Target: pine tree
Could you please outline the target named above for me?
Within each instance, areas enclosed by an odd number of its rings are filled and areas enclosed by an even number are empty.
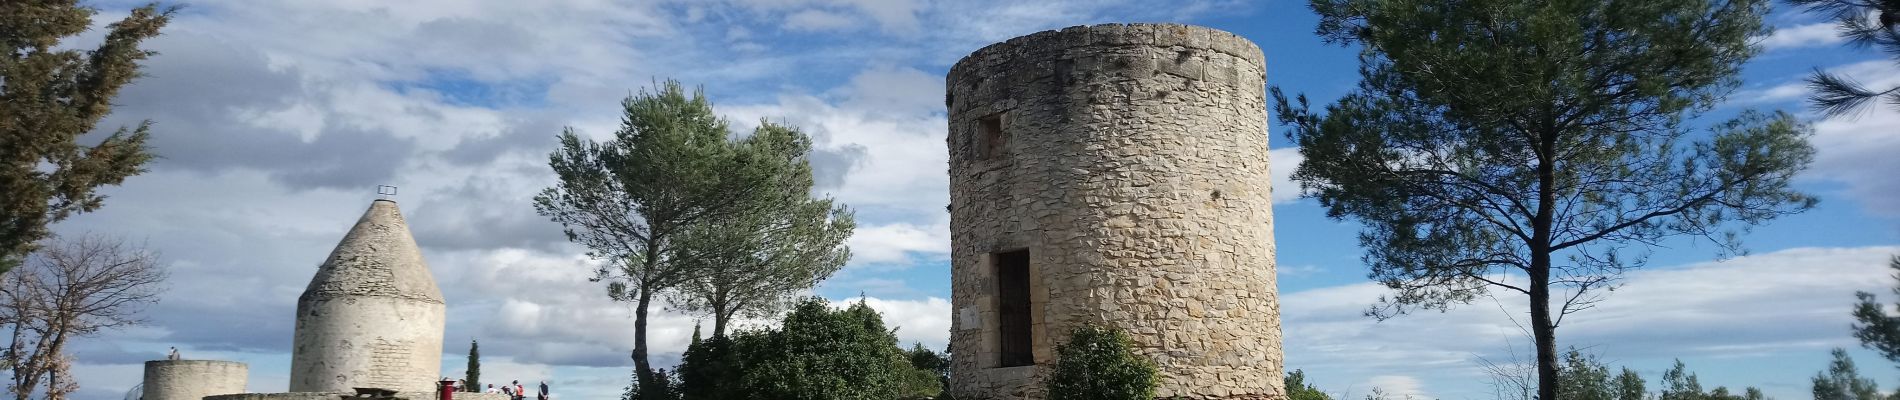
[[[105,197],[95,192],[99,186],[118,185],[130,176],[145,172],[144,165],[153,158],[146,143],[151,124],[148,120],[131,129],[122,127],[92,146],[80,144],[76,139],[92,131],[112,110],[112,100],[119,90],[140,75],[140,62],[156,53],[139,48],[144,40],[157,36],[176,10],[152,4],[135,9],[125,18],[108,26],[104,42],[90,50],[60,48],[62,39],[87,31],[96,9],[77,5],[77,0],[0,1],[0,75],[0,194],[0,274],[19,264],[49,232],[47,226],[76,214],[93,211],[102,206]]]
[[[1875,382],[1871,379],[1860,376],[1855,365],[1844,349],[1836,348],[1832,352],[1833,359],[1828,370],[1812,378],[1812,393],[1815,400],[1879,400],[1887,398],[1880,393]]]
[[[720,231],[719,226],[773,209],[811,209],[809,192],[789,197],[782,189],[802,175],[809,175],[808,154],[811,139],[795,129],[763,122],[750,136],[734,138],[727,122],[717,115],[703,92],[688,93],[678,81],[667,81],[651,92],[644,91],[624,101],[622,125],[610,140],[586,140],[570,128],[559,136],[560,148],[549,155],[549,165],[559,179],[534,198],[538,213],[562,224],[569,240],[589,248],[588,256],[602,260],[593,280],[606,282],[609,298],[633,303],[632,357],[644,400],[661,397],[668,391],[650,363],[648,337],[649,310],[657,295],[697,278],[709,268],[703,263],[705,246],[691,246],[703,233]],[[787,286],[804,284],[804,279],[781,281]]]
[[[1875,294],[1867,292],[1856,292],[1857,302],[1852,312],[1856,322],[1852,327],[1855,336],[1864,347],[1875,350],[1890,361],[1900,362],[1900,317],[1889,316]],[[1889,262],[1889,268],[1895,271],[1894,277],[1897,282],[1891,291],[1896,294],[1900,294],[1900,255],[1894,255]],[[1900,309],[1900,303],[1896,303],[1896,309]]]
[[[1841,37],[1846,38],[1850,46],[1860,48],[1875,48],[1894,61],[1900,62],[1900,1],[1888,0],[1784,0],[1788,4],[1828,16],[1834,20]],[[1848,77],[1828,73],[1817,69],[1808,79],[1809,88],[1815,92],[1808,98],[1811,105],[1825,116],[1837,116],[1850,114],[1874,102],[1884,102],[1891,106],[1900,107],[1900,87],[1880,88],[1868,88]]]
[[[1777,217],[1810,209],[1817,201],[1790,184],[1814,157],[1809,128],[1784,112],[1746,112],[1702,129],[1691,125],[1737,88],[1741,67],[1757,53],[1770,0],[1503,0],[1481,1],[1309,0],[1319,17],[1318,33],[1331,42],[1360,48],[1360,85],[1321,111],[1312,110],[1303,96],[1294,102],[1274,87],[1275,111],[1304,158],[1292,176],[1316,196],[1331,218],[1362,222],[1361,244],[1371,277],[1394,292],[1367,312],[1383,319],[1415,310],[1444,310],[1501,291],[1524,295],[1534,345],[1539,399],[1557,399],[1559,358],[1556,334],[1566,315],[1591,308],[1614,288],[1623,271],[1642,266],[1649,246],[1678,237],[1709,240],[1737,253],[1742,232]]]

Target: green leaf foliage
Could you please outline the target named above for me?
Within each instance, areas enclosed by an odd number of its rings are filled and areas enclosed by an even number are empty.
[[[713,319],[713,336],[724,336],[730,321],[736,317],[766,317],[783,311],[795,294],[808,290],[842,267],[850,257],[845,242],[856,228],[852,211],[828,198],[814,199],[810,195],[814,182],[809,164],[810,138],[793,128],[764,121],[751,135],[735,142],[736,168],[763,170],[760,175],[770,177],[748,194],[771,206],[753,207],[720,216],[711,223],[689,226],[677,237],[675,257],[697,271],[678,285],[668,299],[677,310],[709,314]]]
[[[950,359],[947,354],[938,353],[926,348],[920,343],[914,343],[912,348],[904,352],[911,366],[916,372],[907,381],[907,398],[926,397],[937,397],[947,390],[948,386]]]
[[[476,340],[471,339],[471,342],[467,358],[467,363],[465,373],[465,384],[464,391],[469,392],[479,392],[483,390],[480,381],[480,360],[479,345]]]
[[[1851,358],[1844,349],[1835,348],[1832,352],[1833,358],[1828,369],[1812,378],[1812,392],[1815,400],[1884,400],[1890,397],[1880,393],[1876,384],[1872,379],[1860,376]]]
[[[1284,382],[1284,387],[1287,392],[1287,400],[1332,400],[1330,395],[1309,383],[1305,382],[1305,375],[1303,371],[1297,369],[1285,375]]]
[[[680,368],[681,390],[686,400],[761,400],[772,399],[805,400],[831,399],[850,400],[887,400],[910,396],[927,396],[940,389],[933,372],[914,368],[892,332],[886,328],[879,314],[862,302],[835,311],[823,299],[807,298],[794,305],[779,328],[740,331],[723,338],[717,336],[705,339],[688,350]]]
[[[1711,240],[1727,253],[1740,251],[1739,234],[1770,219],[1812,208],[1816,199],[1792,188],[1791,180],[1811,162],[1810,129],[1786,113],[1746,111],[1727,121],[1700,128],[1686,124],[1716,106],[1737,87],[1741,66],[1758,52],[1753,39],[1767,33],[1768,0],[1310,0],[1320,19],[1317,32],[1329,41],[1361,48],[1359,86],[1317,112],[1302,95],[1290,98],[1274,87],[1275,113],[1304,158],[1292,176],[1334,217],[1362,223],[1360,240],[1371,277],[1393,291],[1366,313],[1383,319],[1418,309],[1448,309],[1502,289],[1529,297],[1530,328],[1536,341],[1539,399],[1556,397],[1558,360],[1555,330],[1564,315],[1590,308],[1628,269],[1643,266],[1649,246],[1680,236]]]
[[[680,364],[676,370],[681,381],[680,390],[683,399],[692,400],[711,400],[742,399],[746,398],[740,378],[743,372],[741,368],[742,364],[738,354],[733,351],[733,338],[716,336],[695,341],[684,353]]]
[[[1152,361],[1133,351],[1131,340],[1118,329],[1094,325],[1083,325],[1072,330],[1067,341],[1057,347],[1057,358],[1045,383],[1049,400],[1152,400],[1158,383],[1157,370]]]
[[[1679,359],[1670,370],[1665,371],[1661,384],[1661,391],[1656,395],[1656,400],[1767,400],[1759,389],[1752,387],[1747,387],[1741,395],[1732,394],[1726,387],[1719,386],[1711,390],[1704,391],[1695,374],[1687,371],[1684,365]]]
[[[1558,400],[1644,400],[1645,396],[1644,382],[1636,372],[1627,368],[1622,368],[1619,374],[1612,375],[1608,366],[1595,357],[1574,349],[1564,354],[1564,363],[1559,372],[1560,382]]]
[[[144,40],[157,36],[176,11],[153,4],[134,9],[126,18],[106,26],[105,40],[92,50],[61,46],[62,40],[86,32],[97,9],[80,6],[76,0],[0,2],[0,70],[0,194],[0,274],[18,265],[49,232],[47,226],[71,216],[100,209],[106,197],[95,192],[97,187],[120,184],[128,177],[145,172],[145,164],[154,158],[147,143],[152,122],[146,121],[133,128],[120,127],[93,145],[80,144],[77,138],[88,133],[112,110],[112,100],[121,88],[140,76],[140,62],[157,53],[139,48]]]
[[[1852,314],[1856,321],[1852,328],[1855,336],[1865,347],[1875,350],[1890,361],[1900,362],[1900,318],[1889,315],[1878,301],[1875,294],[1864,292],[1857,292],[1857,302]],[[1890,258],[1889,267],[1895,271],[1894,277],[1896,282],[1900,282],[1900,255]],[[1900,283],[1896,284],[1892,290],[1896,294],[1900,294]],[[1896,309],[1900,309],[1900,303],[1896,303]]]
[[[844,207],[809,198],[809,139],[795,129],[764,123],[749,136],[736,139],[701,91],[689,94],[678,81],[666,81],[653,91],[643,91],[623,101],[623,124],[610,140],[586,140],[570,128],[559,136],[560,146],[548,159],[559,181],[535,197],[536,212],[562,224],[569,241],[586,246],[590,257],[602,260],[593,279],[606,282],[608,297],[634,303],[633,359],[642,397],[661,398],[670,390],[650,365],[646,335],[648,311],[655,296],[716,272],[747,290],[721,294],[724,318],[743,310],[766,310],[786,292],[760,289],[806,289],[833,272],[847,255],[838,244],[854,224]]]

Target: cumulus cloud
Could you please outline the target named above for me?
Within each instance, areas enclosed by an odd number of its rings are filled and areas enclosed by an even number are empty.
[[[942,352],[946,347],[951,325],[950,319],[951,307],[948,299],[933,297],[917,300],[893,300],[868,297],[860,299],[850,299],[832,300],[835,307],[861,300],[882,315],[888,329],[895,329],[900,343],[907,348],[912,343],[921,344],[934,351]]]
[[[1852,347],[1847,309],[1854,291],[1880,292],[1890,284],[1886,257],[1900,251],[1896,246],[1849,248],[1797,248],[1725,260],[1643,270],[1628,274],[1624,283],[1595,308],[1568,317],[1558,332],[1559,347],[1582,347],[1635,367],[1661,364],[1677,357],[1690,360],[1715,356],[1748,359],[1793,354],[1822,354],[1830,347]],[[1291,292],[1282,295],[1282,319],[1289,368],[1302,368],[1321,387],[1366,389],[1367,382],[1345,380],[1341,377],[1405,374],[1428,382],[1484,380],[1477,360],[1510,361],[1512,356],[1506,343],[1529,343],[1521,324],[1527,321],[1525,299],[1501,294],[1442,313],[1428,312],[1378,322],[1362,316],[1361,311],[1386,290],[1372,282]],[[1485,397],[1487,393],[1432,390],[1431,395],[1448,398]],[[1529,353],[1518,348],[1519,357]]]
[[[1871,104],[1859,112],[1814,122],[1815,135],[1810,140],[1817,150],[1816,159],[1807,177],[1840,183],[1847,198],[1856,201],[1869,213],[1886,216],[1900,216],[1900,180],[1894,179],[1887,171],[1900,170],[1900,157],[1891,156],[1900,153],[1900,134],[1894,133],[1894,126],[1900,126],[1900,113],[1888,103]],[[1875,60],[1830,68],[1827,72],[1841,75],[1875,89],[1900,86],[1900,69],[1888,60]],[[1790,82],[1771,89],[1769,93],[1792,98],[1804,98],[1810,93],[1803,84]]]
[[[1303,194],[1300,184],[1291,178],[1304,158],[1296,147],[1269,150],[1269,156],[1272,194],[1271,195],[1271,202],[1275,204],[1291,203],[1300,199]]]
[[[1832,45],[1844,42],[1836,27],[1836,23],[1826,22],[1801,25],[1776,29],[1772,34],[1758,39],[1761,46],[1770,51],[1786,49]]]
[[[856,24],[856,19],[864,18],[876,23],[883,32],[897,34],[911,34],[921,29],[917,13],[922,9],[922,2],[915,0],[735,0],[735,5],[761,14],[790,13],[785,18],[785,27],[790,30],[831,30],[851,27]]]
[[[856,257],[840,283],[862,289],[903,341],[941,350],[947,337],[949,306],[944,293],[920,293],[889,272],[943,259],[949,252],[941,76],[936,71],[984,44],[1045,29],[1124,20],[1179,20],[1232,2],[1196,1],[1165,8],[1130,0],[1061,3],[1008,1],[738,0],[719,3],[691,2],[265,2],[200,0],[156,41],[148,76],[124,92],[107,128],[153,119],[159,159],[151,172],[110,189],[106,208],[62,223],[60,232],[104,231],[146,240],[165,255],[174,276],[172,292],[147,314],[152,325],[90,341],[80,352],[88,399],[112,398],[139,379],[135,360],[176,344],[191,354],[252,362],[252,391],[284,389],[295,299],[325,256],[366,206],[375,184],[399,184],[402,207],[450,304],[443,372],[458,375],[469,338],[482,340],[485,375],[510,379],[554,378],[557,391],[578,398],[610,398],[625,385],[633,330],[629,305],[607,301],[601,284],[586,282],[593,265],[528,203],[551,180],[545,157],[565,126],[594,139],[609,136],[619,124],[618,100],[664,76],[702,84],[741,132],[762,119],[797,125],[814,136],[818,191],[857,209],[860,227],[850,243]],[[1838,300],[1796,293],[1834,293],[1879,285],[1882,248],[1794,250],[1635,274],[1602,308],[1578,317],[1563,337],[1582,343],[1633,343],[1614,351],[1684,353],[1805,351],[1840,344]],[[1466,339],[1510,335],[1515,327],[1501,313],[1480,304],[1449,313],[1372,324],[1357,313],[1383,289],[1366,283],[1293,292],[1284,295],[1289,360],[1329,388],[1376,385],[1392,393],[1458,397],[1435,382],[1470,372],[1470,357],[1498,350]],[[1880,175],[1900,146],[1879,133],[1900,118],[1881,114],[1818,124],[1816,177],[1839,180],[1872,210],[1900,210],[1900,189]],[[702,318],[655,307],[649,336],[658,364],[672,365]],[[781,42],[770,30],[805,11],[823,12],[813,23],[855,32],[805,43]],[[1287,178],[1299,161],[1297,149],[1273,149],[1275,204],[1296,204],[1297,186]],[[1719,341],[1697,340],[1696,325],[1737,332]],[[1741,320],[1787,317],[1789,323],[1754,327]],[[1696,301],[1717,288],[1734,292]],[[1763,96],[1799,96],[1777,88]],[[1869,76],[1895,76],[1867,65]]]
[[[800,31],[820,31],[843,30],[853,27],[853,20],[845,15],[821,10],[803,10],[786,16],[785,26],[787,30]]]

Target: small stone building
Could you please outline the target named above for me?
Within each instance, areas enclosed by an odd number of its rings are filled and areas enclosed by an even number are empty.
[[[1263,399],[1284,397],[1268,166],[1263,53],[1252,42],[1227,32],[1185,25],[1108,24],[1034,33],[982,48],[955,64],[947,78],[948,138],[951,205],[953,318],[951,390],[958,399],[1040,399],[1045,394],[1040,384],[1069,329],[1084,323],[1106,324],[1131,334],[1140,352],[1157,363],[1162,379],[1157,395],[1202,399]]]
[[[289,392],[347,392],[359,387],[396,389],[410,396],[434,392],[442,360],[446,303],[395,202],[387,199],[375,200],[319,268],[298,302]]]

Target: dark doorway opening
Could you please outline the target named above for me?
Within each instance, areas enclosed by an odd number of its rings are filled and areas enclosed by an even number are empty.
[[[1026,366],[1035,364],[1033,349],[1030,286],[1030,255],[1027,249],[994,254],[993,259],[997,275],[1000,347],[1000,367]]]

